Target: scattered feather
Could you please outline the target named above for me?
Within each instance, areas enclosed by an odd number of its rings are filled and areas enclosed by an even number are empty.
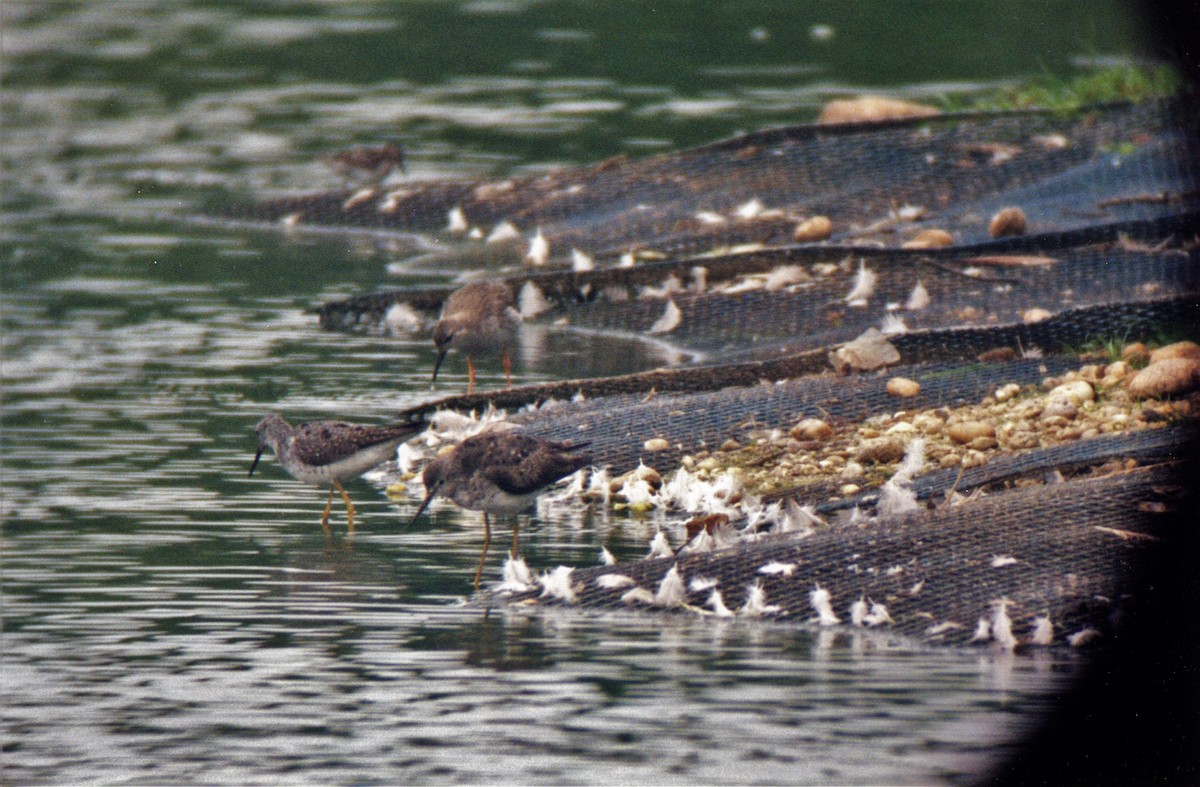
[[[541,596],[560,599],[570,604],[574,604],[578,600],[576,590],[571,581],[571,574],[575,570],[571,567],[560,565],[551,572],[547,572],[539,577],[538,581],[543,587]]]
[[[531,281],[527,281],[522,287],[518,296],[519,312],[522,319],[530,319],[550,310],[550,305],[541,289]]]
[[[775,575],[792,576],[797,564],[793,563],[784,563],[773,561],[762,566],[758,569],[758,573],[766,575]]]
[[[985,642],[991,639],[991,625],[987,619],[982,617],[978,619],[976,628],[969,642]]]
[[[931,300],[929,293],[919,279],[910,294],[904,308],[909,311],[917,311],[925,309],[930,304]]]
[[[998,568],[1015,564],[1021,561],[1017,558],[1010,556],[995,555],[991,561],[991,567]]]
[[[775,268],[767,274],[763,281],[763,288],[770,292],[781,290],[792,285],[809,281],[811,277],[803,267],[796,265],[783,265]]]
[[[719,583],[718,579],[702,577],[693,577],[689,582],[688,587],[691,592],[701,592],[716,587]]]
[[[766,592],[757,581],[752,585],[748,586],[746,600],[740,611],[742,615],[753,617],[778,614],[781,610],[780,606],[766,604]]]
[[[635,266],[636,260],[634,253],[632,251],[622,254],[620,258],[619,257],[618,267],[625,268],[631,268]]]
[[[992,635],[998,645],[1011,652],[1015,649],[1017,643],[1012,631],[1012,622],[1007,613],[1007,608],[1011,601],[1003,598],[993,602],[995,608],[992,623]]]
[[[635,587],[625,593],[621,597],[621,601],[626,604],[639,603],[650,605],[655,604],[655,595],[645,588],[639,587]]]
[[[880,330],[883,335],[887,336],[902,335],[910,331],[902,316],[893,313],[889,313],[884,316],[880,324]]]
[[[917,438],[910,441],[906,448],[904,457],[897,471],[880,489],[878,508],[880,516],[893,516],[920,508],[915,492],[911,487],[912,480],[925,463],[925,438]]]
[[[602,546],[599,557],[602,565],[614,565],[616,562],[615,558],[607,548]]]
[[[829,626],[838,624],[841,622],[834,612],[829,591],[816,585],[813,591],[810,592],[809,600],[811,605],[818,615],[818,623],[822,626]]]
[[[654,605],[669,608],[682,605],[687,600],[687,590],[684,582],[678,571],[677,566],[673,565],[671,569],[665,574],[654,597]]]
[[[682,312],[673,300],[668,300],[664,312],[660,318],[649,328],[647,332],[652,335],[669,333],[677,328],[682,321]]]
[[[400,444],[397,450],[397,463],[399,472],[403,475],[407,476],[413,473],[420,462],[424,460],[425,456],[424,452],[406,442]]]
[[[470,229],[470,225],[461,206],[456,206],[448,212],[447,224],[446,231],[452,233],[462,233],[466,232]]]
[[[783,515],[777,523],[778,532],[800,532],[811,533],[815,527],[827,527],[827,523],[815,514],[815,509],[808,505],[801,505],[793,499],[788,498],[782,509]]]
[[[873,295],[878,277],[876,273],[865,267],[865,260],[860,259],[860,266],[851,291],[845,296],[844,301],[853,306],[865,306],[869,298]]]
[[[865,621],[869,611],[869,607],[864,597],[861,597],[851,605],[849,612],[852,625],[860,627],[865,626]]]
[[[877,626],[885,624],[894,624],[894,620],[891,617],[885,605],[874,601],[871,606],[870,613],[864,617],[864,622],[869,626]]]
[[[371,187],[361,189],[345,200],[342,206],[342,210],[348,210],[362,203],[370,200],[374,198],[376,194],[376,190]]]
[[[506,220],[498,223],[490,234],[486,238],[486,243],[493,243],[505,241],[517,240],[521,238],[521,234],[514,224]]]
[[[599,588],[614,590],[633,586],[637,582],[632,578],[625,575],[614,573],[601,574],[595,578],[594,582]]]
[[[384,317],[383,324],[388,333],[393,335],[412,334],[420,331],[424,324],[421,315],[408,304],[398,302],[389,307]]]
[[[514,559],[510,557],[505,563],[503,569],[503,582],[496,588],[497,592],[506,593],[524,593],[536,588],[535,580],[523,558]]]
[[[572,268],[574,272],[588,272],[593,271],[595,267],[594,260],[591,256],[583,252],[576,248],[572,248]]]
[[[535,235],[530,242],[529,248],[524,258],[526,262],[534,266],[543,266],[548,260],[550,256],[550,246],[540,227],[538,227]]]
[[[671,296],[685,291],[683,284],[673,273],[664,279],[660,287],[647,286],[643,287],[639,297],[643,299],[658,299],[667,298]]]
[[[1041,646],[1048,646],[1053,644],[1053,639],[1054,633],[1052,621],[1048,616],[1038,616],[1034,621],[1034,629],[1030,639],[1031,644]]]
[[[660,530],[650,542],[650,550],[645,559],[650,559],[664,557],[674,557],[675,552],[671,547],[664,532]]]
[[[735,615],[732,611],[728,609],[719,590],[714,589],[710,595],[706,603],[718,617],[729,617]]]
[[[718,213],[710,211],[699,211],[693,215],[697,221],[706,224],[719,224],[724,223],[728,220],[725,217]]]
[[[736,215],[742,219],[752,219],[763,213],[765,209],[765,205],[757,198],[753,198],[736,209]]]

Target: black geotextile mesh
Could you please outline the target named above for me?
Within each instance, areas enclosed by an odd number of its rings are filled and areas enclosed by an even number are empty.
[[[1004,384],[1034,385],[1081,365],[1080,350],[1098,343],[1200,337],[1200,192],[1197,188],[1197,101],[1188,96],[1168,101],[1086,108],[1077,112],[955,116],[850,127],[796,127],[759,132],[681,152],[492,182],[406,183],[385,190],[304,195],[233,210],[235,218],[317,227],[443,233],[435,264],[451,270],[464,261],[507,281],[530,319],[564,329],[649,335],[693,355],[688,364],[615,377],[562,381],[430,400],[404,412],[410,419],[441,409],[520,408],[511,419],[534,435],[588,442],[598,464],[620,474],[642,461],[666,473],[685,456],[815,416],[841,427],[881,414],[978,403]],[[715,587],[690,592],[687,604],[718,612],[709,595],[719,589],[726,608],[795,622],[813,619],[812,591],[823,588],[843,624],[858,600],[886,605],[890,630],[941,642],[967,642],[983,619],[1028,638],[1044,616],[1056,641],[1089,628],[1107,631],[1117,601],[1133,591],[1133,566],[1157,542],[1142,537],[1172,505],[1196,434],[1193,425],[1152,426],[991,458],[982,468],[937,470],[915,478],[911,490],[928,510],[873,520],[878,489],[844,497],[826,481],[773,493],[812,506],[834,523],[809,535],[776,534],[716,552],[575,571],[578,604],[624,608],[648,605],[594,584],[596,574],[622,572],[652,595],[672,564],[690,579],[716,579]],[[453,285],[372,293],[319,306],[322,327],[345,331],[391,329],[416,313],[430,328]],[[830,370],[830,351],[870,328],[886,328],[900,361],[879,371],[836,375]],[[989,217],[1005,206],[1024,210],[1029,228],[1019,237],[988,238]],[[792,242],[798,221],[816,214],[830,217],[833,236],[816,244]],[[949,231],[951,247],[917,250],[897,248],[925,227]],[[550,243],[548,265],[519,265],[536,231]],[[920,383],[918,395],[900,402],[884,388],[897,375]],[[505,221],[519,233],[505,243],[481,239]],[[594,257],[595,270],[571,270],[573,248]],[[452,213],[478,234],[444,232]],[[869,518],[863,525],[842,523],[853,505]],[[954,506],[945,503],[950,491],[976,494]],[[781,573],[760,573],[771,561],[791,567]]]
[[[1035,232],[1058,231],[1100,223],[1173,214],[1200,205],[1195,188],[1196,135],[1195,102],[1189,97],[1167,101],[1089,107],[1069,115],[1047,112],[969,114],[851,126],[800,126],[756,132],[684,151],[636,160],[620,157],[592,166],[491,182],[414,182],[376,191],[320,193],[225,208],[227,217],[251,221],[285,221],[290,226],[335,226],[426,232],[446,229],[452,211],[485,234],[504,221],[529,238],[538,228],[549,241],[552,255],[564,262],[575,247],[603,261],[635,248],[682,256],[733,243],[787,244],[799,218],[821,214],[832,219],[834,243],[883,242],[893,246],[905,238],[891,218],[904,206],[920,209],[925,222],[954,233],[959,244],[985,240],[991,210],[1010,204],[1022,205]]]
[[[965,643],[975,637],[981,619],[987,621],[990,637],[1005,638],[996,628],[1007,620],[1015,640],[1031,640],[1042,616],[1049,621],[1048,643],[1060,644],[1091,629],[1107,637],[1129,594],[1136,591],[1141,556],[1166,534],[1158,525],[1175,506],[1184,504],[1175,467],[1159,466],[1047,485],[1004,490],[961,505],[947,505],[861,524],[835,524],[807,535],[783,534],[743,543],[721,551],[577,569],[570,576],[576,604],[599,607],[653,609],[664,577],[674,566],[688,590],[684,599],[672,599],[669,608],[679,609],[683,604],[715,614],[714,589],[728,611],[802,623],[818,623],[818,612],[811,593],[820,588],[828,593],[828,608],[844,632],[853,626],[852,605],[862,599],[875,614],[878,628],[934,642]],[[596,582],[599,575],[622,574],[634,583],[608,589]],[[756,603],[745,609],[755,585],[762,592]],[[639,602],[630,592],[639,587],[647,591]],[[540,596],[533,592],[514,596],[517,601]],[[872,605],[883,604],[887,619]]]

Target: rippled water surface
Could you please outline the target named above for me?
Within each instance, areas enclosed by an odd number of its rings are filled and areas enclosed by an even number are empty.
[[[443,505],[412,527],[413,500],[390,501],[370,479],[350,485],[361,520],[352,544],[337,517],[332,539],[317,525],[324,493],[293,481],[272,461],[248,479],[255,421],[270,408],[300,420],[329,416],[378,423],[430,393],[428,339],[324,334],[306,309],[326,299],[403,283],[449,280],[427,254],[438,238],[307,236],[179,221],[212,188],[270,193],[338,185],[319,157],[355,144],[400,140],[409,150],[410,178],[503,174],[676,148],[754,128],[809,119],[820,101],[848,85],[918,96],[1027,76],[1031,65],[1064,73],[1073,57],[1137,53],[1137,28],[1116,4],[1008,4],[1000,16],[969,4],[654,4],[489,1],[455,3],[7,2],[0,5],[3,23],[3,505],[3,782],[911,782],[964,781],[1012,751],[1078,669],[1069,654],[1006,659],[738,621],[478,607],[464,603],[480,542],[478,519]],[[525,530],[525,555],[534,568],[593,562],[602,544],[622,558],[642,554],[654,521],[551,505]],[[526,335],[515,369],[518,382],[631,371],[672,361],[669,352],[626,338],[545,333]],[[1086,6],[1095,19],[1085,33],[1044,22]],[[444,386],[463,386],[463,368],[451,364]],[[483,385],[502,384],[498,369],[484,368]]]

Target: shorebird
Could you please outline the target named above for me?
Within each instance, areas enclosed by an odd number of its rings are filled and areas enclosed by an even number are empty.
[[[466,356],[468,367],[468,394],[473,392],[475,373],[472,355],[501,351],[507,384],[511,386],[511,363],[509,348],[514,342],[521,317],[514,307],[513,293],[506,284],[499,282],[473,282],[452,293],[445,301],[440,318],[434,327],[433,336],[437,354],[432,378],[435,383],[438,372],[449,350],[453,347]]]
[[[546,440],[513,430],[492,430],[468,438],[449,451],[433,459],[422,472],[426,494],[413,519],[413,524],[435,496],[446,497],[465,509],[482,511],[485,530],[484,543],[473,585],[478,590],[491,538],[489,514],[514,516],[511,554],[514,559],[518,553],[519,519],[515,516],[532,506],[539,492],[547,486],[590,464],[593,457],[583,449],[586,445]]]
[[[356,184],[366,187],[375,188],[396,169],[406,175],[404,150],[401,146],[391,143],[382,146],[354,148],[331,156],[327,160],[331,168],[345,179],[347,186]]]
[[[270,446],[288,474],[301,481],[330,488],[321,523],[326,532],[330,532],[328,523],[334,490],[339,492],[346,506],[349,536],[353,537],[355,508],[341,483],[359,476],[391,457],[399,445],[422,429],[424,425],[418,422],[379,427],[336,421],[315,421],[293,426],[278,414],[268,413],[256,426],[259,447],[250,469],[252,475],[265,449]]]

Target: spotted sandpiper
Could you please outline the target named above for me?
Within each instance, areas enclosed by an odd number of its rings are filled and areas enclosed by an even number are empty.
[[[342,176],[348,185],[358,184],[365,187],[375,188],[397,168],[402,174],[406,173],[405,162],[405,153],[402,147],[393,143],[380,146],[354,148],[331,156],[327,160],[331,168]]]
[[[511,556],[516,558],[518,545],[519,521],[515,516],[532,506],[539,492],[547,486],[590,464],[592,460],[590,453],[580,450],[587,445],[552,441],[512,430],[490,430],[466,439],[450,451],[433,459],[422,472],[426,494],[413,519],[414,523],[435,496],[446,497],[465,509],[482,511],[485,530],[484,544],[473,585],[478,590],[491,538],[489,514],[514,516]]]
[[[438,372],[449,350],[453,348],[467,356],[468,372],[468,394],[473,392],[475,373],[472,354],[503,352],[503,365],[507,383],[511,386],[511,363],[509,348],[514,342],[521,318],[514,306],[513,293],[506,284],[499,282],[473,282],[452,293],[444,302],[441,316],[434,328],[433,336],[437,354],[432,380],[436,381]]]
[[[379,427],[336,421],[317,421],[304,423],[294,427],[278,414],[269,413],[257,424],[256,431],[260,445],[250,469],[252,475],[265,449],[270,447],[288,473],[298,480],[315,485],[331,487],[321,521],[322,527],[330,533],[328,522],[335,488],[340,494],[347,508],[348,534],[353,537],[355,508],[341,483],[359,476],[390,458],[400,444],[422,429],[424,425],[418,422]]]

